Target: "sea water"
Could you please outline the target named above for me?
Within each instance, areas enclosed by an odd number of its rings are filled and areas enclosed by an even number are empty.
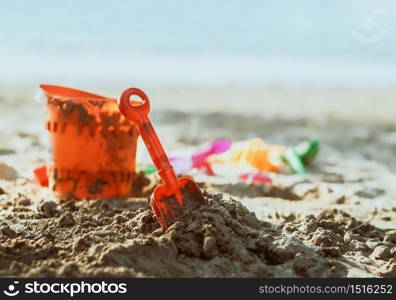
[[[166,1],[141,1],[117,0],[111,1],[88,0],[55,1],[51,0],[29,1],[3,1],[0,5],[0,83],[26,81],[69,82],[93,81],[98,82],[133,82],[137,84],[293,84],[350,85],[391,85],[396,83],[396,2],[391,0],[297,0],[264,1],[260,0]]]

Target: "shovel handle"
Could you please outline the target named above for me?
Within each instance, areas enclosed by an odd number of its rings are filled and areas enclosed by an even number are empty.
[[[150,103],[148,97],[142,90],[135,88],[129,88],[122,93],[118,103],[121,113],[128,119],[133,122],[138,126],[139,132],[154,163],[163,182],[169,189],[174,190],[178,189],[177,182],[177,178],[165,152],[148,116],[150,109]],[[142,103],[134,102],[131,103],[130,98],[133,94],[139,97],[144,101]]]

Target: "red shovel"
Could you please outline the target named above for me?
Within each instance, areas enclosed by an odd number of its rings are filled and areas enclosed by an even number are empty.
[[[135,88],[129,88],[122,93],[118,103],[121,113],[128,119],[137,125],[141,136],[144,142],[161,179],[163,184],[156,187],[151,197],[150,204],[161,227],[165,230],[173,223],[189,211],[195,209],[202,204],[208,204],[206,200],[197,184],[190,177],[177,178],[173,169],[148,116],[150,109],[150,103],[148,97],[142,90]],[[139,96],[142,102],[132,101],[129,98],[134,95]]]

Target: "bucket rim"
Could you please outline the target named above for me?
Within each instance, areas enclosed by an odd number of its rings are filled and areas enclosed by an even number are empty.
[[[62,98],[69,98],[64,100],[74,99],[83,100],[108,101],[116,101],[116,99],[96,94],[81,90],[73,88],[58,85],[44,84],[40,84],[39,87],[46,95],[54,97],[54,96],[58,96]]]

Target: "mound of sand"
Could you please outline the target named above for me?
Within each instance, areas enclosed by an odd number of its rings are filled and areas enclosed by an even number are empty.
[[[29,277],[46,276],[70,276],[77,277],[90,276],[201,277],[258,277],[281,276],[316,277],[335,277],[354,276],[353,269],[357,269],[366,276],[396,276],[396,232],[386,231],[358,221],[342,211],[328,210],[316,217],[308,216],[275,225],[260,221],[239,202],[232,199],[223,199],[223,195],[204,193],[210,203],[190,213],[174,224],[165,232],[159,227],[146,201],[137,199],[104,201],[98,200],[58,203],[48,192],[24,181],[20,180],[14,183],[2,184],[0,191],[1,204],[0,225],[0,275]]]

